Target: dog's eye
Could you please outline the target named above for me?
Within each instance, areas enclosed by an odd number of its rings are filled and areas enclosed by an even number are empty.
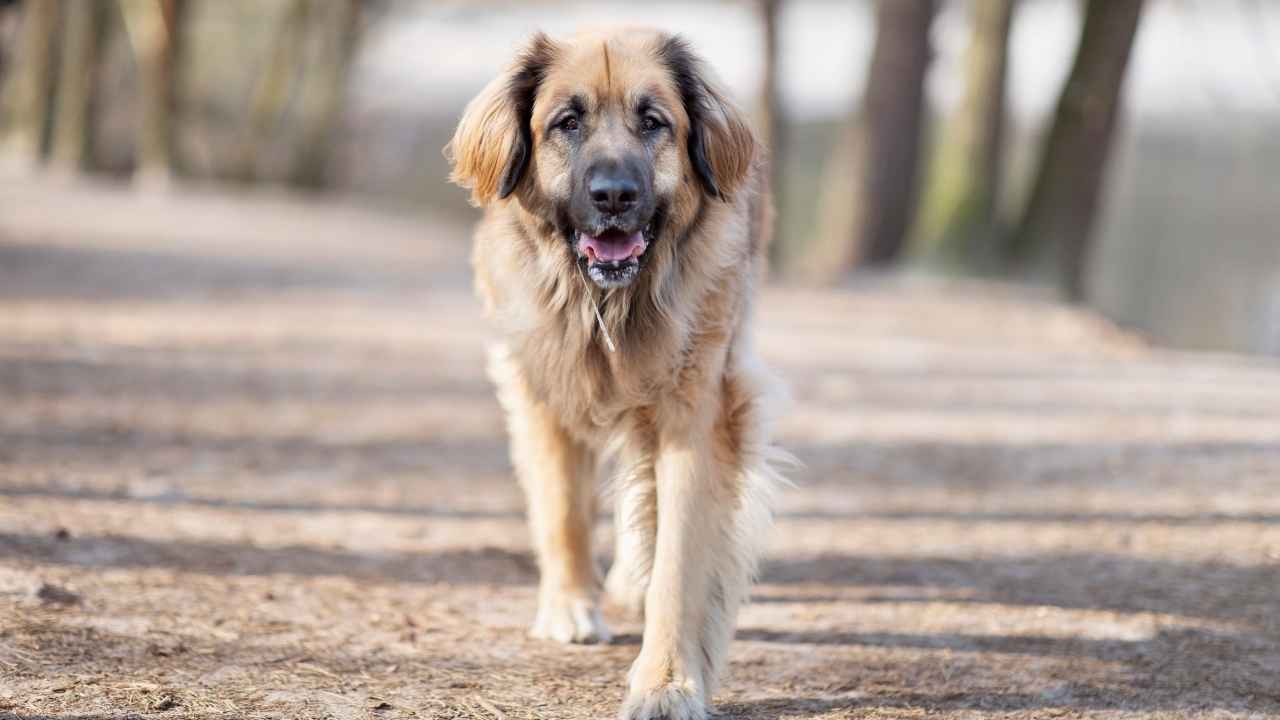
[[[643,117],[640,124],[641,130],[647,133],[652,132],[664,126],[664,124],[661,119],[651,115]]]
[[[567,132],[573,132],[579,130],[579,120],[574,116],[570,115],[559,121],[557,127],[561,130]]]

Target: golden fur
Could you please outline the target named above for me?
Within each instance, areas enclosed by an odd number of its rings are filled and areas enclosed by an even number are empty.
[[[644,636],[622,718],[703,718],[725,660],[738,606],[746,598],[775,475],[765,430],[773,385],[757,361],[748,330],[753,292],[763,273],[770,210],[763,155],[741,113],[680,40],[654,32],[629,30],[580,35],[561,42],[537,35],[509,68],[470,103],[447,150],[453,163],[452,180],[468,189],[485,214],[475,233],[474,263],[476,287],[503,340],[491,353],[491,371],[509,422],[512,460],[528,500],[530,523],[542,576],[534,635],[566,642],[608,641],[609,634],[598,612],[601,586],[591,553],[596,474],[605,461],[614,462],[616,556],[606,584],[612,600],[645,616]],[[665,222],[635,283],[605,292],[587,283],[556,221],[556,211],[571,191],[567,148],[546,131],[549,115],[569,94],[587,98],[587,112],[601,119],[582,151],[603,152],[629,140],[623,114],[637,92],[649,93],[670,119],[670,134],[650,151],[654,190],[665,201]],[[607,351],[590,304],[594,297],[618,350]]]

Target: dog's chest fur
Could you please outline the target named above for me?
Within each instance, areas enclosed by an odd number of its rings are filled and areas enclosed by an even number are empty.
[[[671,406],[688,406],[712,378],[703,376],[717,372],[709,366],[722,367],[730,336],[725,331],[713,340],[696,319],[648,323],[623,321],[612,326],[611,334],[617,348],[611,353],[585,296],[580,307],[569,306],[562,314],[544,314],[535,326],[508,335],[508,346],[532,394],[554,410],[570,433],[589,445],[598,446],[620,432],[645,432]],[[632,307],[631,312],[642,315],[652,312],[651,308]],[[638,305],[647,301],[642,295],[629,299]]]
[[[501,329],[509,361],[531,394],[554,411],[569,432],[585,444],[599,448],[621,432],[644,432],[666,415],[686,417],[701,404],[711,403],[743,322],[755,263],[745,238],[685,237],[656,249],[667,254],[654,260],[656,267],[635,286],[601,299],[601,309],[618,349],[609,352],[588,297],[586,283],[576,273],[570,256],[544,241],[514,242],[507,219],[490,215],[478,229],[474,264],[477,288],[491,317]],[[733,269],[725,273],[703,274],[689,272],[688,267]],[[514,278],[502,274],[514,267],[528,269]],[[670,297],[674,302],[660,309],[655,297]],[[657,293],[652,283],[668,284]],[[711,253],[718,258],[695,257]]]

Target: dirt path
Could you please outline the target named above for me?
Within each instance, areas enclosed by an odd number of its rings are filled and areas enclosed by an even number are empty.
[[[638,624],[613,615],[616,645],[564,648],[526,639],[536,579],[495,402],[481,369],[484,332],[465,272],[466,227],[337,206],[207,195],[138,200],[116,189],[0,189],[0,718],[611,718],[638,642]],[[1155,352],[1090,317],[985,291],[872,284],[841,293],[771,289],[763,301],[761,339],[765,354],[790,380],[796,400],[781,438],[807,465],[785,497],[755,602],[744,612],[720,706],[727,717],[1280,717],[1280,367],[1266,362]]]

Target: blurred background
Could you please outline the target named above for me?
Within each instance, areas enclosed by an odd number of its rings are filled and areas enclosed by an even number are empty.
[[[343,193],[380,206],[472,217],[463,193],[447,185],[442,149],[464,104],[536,28],[559,34],[602,22],[656,25],[687,35],[750,110],[773,150],[780,213],[774,275],[789,283],[841,283],[861,269],[888,269],[911,276],[972,276],[1012,280],[1089,305],[1163,345],[1280,355],[1280,202],[1280,4],[1266,0],[1161,0],[1087,3],[1074,0],[959,0],[594,3],[491,3],[376,0],[10,0],[0,3],[0,163],[5,172],[131,180],[144,192],[182,183]]]

